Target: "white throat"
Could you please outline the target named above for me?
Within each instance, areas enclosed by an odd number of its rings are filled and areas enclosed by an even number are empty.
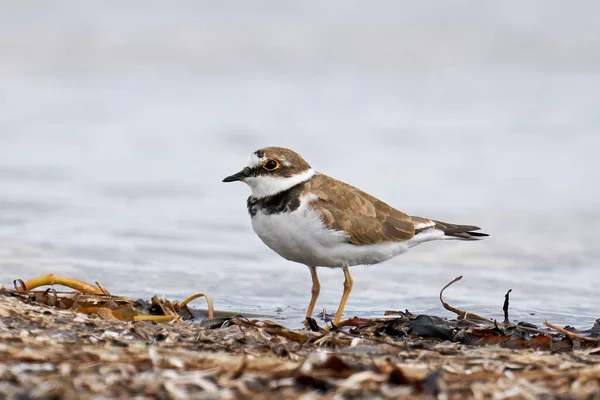
[[[309,169],[301,173],[288,177],[264,176],[266,175],[245,178],[244,182],[250,186],[252,192],[252,196],[258,198],[274,195],[308,180],[315,175],[315,171],[311,167]]]

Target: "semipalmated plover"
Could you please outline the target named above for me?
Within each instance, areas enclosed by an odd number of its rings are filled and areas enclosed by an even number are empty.
[[[243,181],[250,186],[252,194],[247,200],[247,207],[254,231],[265,244],[285,259],[307,265],[312,276],[312,294],[306,315],[311,318],[320,290],[316,267],[342,268],[345,276],[343,295],[333,323],[338,325],[353,285],[353,280],[349,271],[349,266],[380,263],[406,252],[410,248],[427,241],[455,239],[464,240],[476,240],[489,235],[477,232],[480,228],[476,226],[450,224],[426,218],[407,215],[357,188],[323,174],[315,172],[301,156],[289,149],[277,147],[265,147],[250,154],[248,165],[239,172],[225,178],[223,182]]]

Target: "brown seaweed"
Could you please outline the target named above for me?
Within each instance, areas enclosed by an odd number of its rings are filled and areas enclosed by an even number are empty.
[[[548,323],[542,328],[526,323],[507,323],[508,293],[505,298],[505,320],[502,324],[450,305],[439,299],[459,317],[454,320],[425,315],[414,315],[407,311],[380,318],[352,318],[342,321],[336,329],[315,328],[306,330],[289,329],[280,323],[264,319],[252,319],[215,312],[212,300],[204,295],[194,295],[180,303],[154,296],[149,303],[114,295],[98,283],[94,286],[55,278],[20,281],[14,290],[0,288],[0,397],[66,398],[109,397],[187,398],[192,397],[230,398],[297,398],[306,393],[321,398],[529,398],[552,397],[589,398],[600,394],[600,347],[593,328],[586,335]],[[209,318],[199,322],[188,307],[190,301],[199,297],[207,298]],[[32,282],[67,283],[75,292],[60,292],[53,288],[34,290]]]

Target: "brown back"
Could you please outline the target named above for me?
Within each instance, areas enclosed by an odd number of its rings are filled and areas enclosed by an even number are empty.
[[[310,206],[321,214],[323,221],[328,228],[336,230],[342,230],[348,233],[350,243],[360,245],[406,241],[412,238],[415,233],[414,224],[409,216],[357,188],[323,174],[318,173],[304,185],[304,192],[315,194],[318,198],[310,202]]]

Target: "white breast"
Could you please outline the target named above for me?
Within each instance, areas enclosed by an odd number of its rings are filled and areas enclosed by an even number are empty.
[[[301,200],[301,205],[294,211],[267,215],[258,210],[256,214],[252,219],[252,225],[255,232],[265,244],[277,253],[288,260],[312,266],[335,267],[380,263],[396,256],[408,250],[407,244],[402,242],[358,246],[348,243],[344,232],[331,230],[326,228],[317,212],[309,207],[310,196]]]

